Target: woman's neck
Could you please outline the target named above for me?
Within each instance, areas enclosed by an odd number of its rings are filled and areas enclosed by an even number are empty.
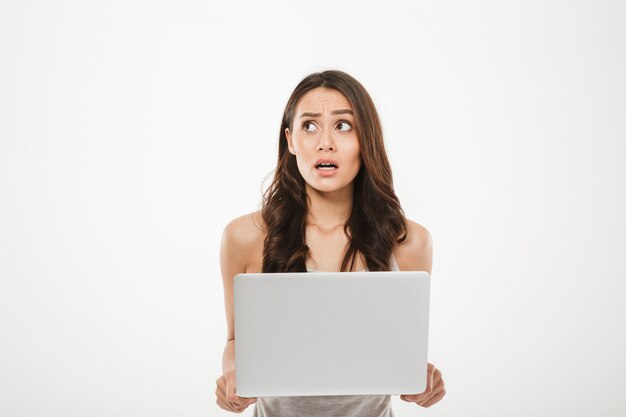
[[[332,192],[320,192],[312,188],[307,185],[307,194],[309,198],[307,218],[307,226],[313,226],[323,231],[331,231],[345,224],[349,217],[352,209],[353,199],[353,192],[352,183],[350,185],[340,190]]]

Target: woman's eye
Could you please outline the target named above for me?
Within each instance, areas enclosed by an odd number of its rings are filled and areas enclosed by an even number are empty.
[[[339,127],[339,130],[346,131],[348,131],[352,129],[352,126],[347,122],[342,122],[344,121],[340,122],[336,125]],[[342,128],[343,127],[345,128]]]
[[[303,127],[305,131],[312,131],[316,130],[316,126],[312,123],[308,121],[303,123]],[[312,126],[313,128],[314,129],[309,129],[309,126]]]

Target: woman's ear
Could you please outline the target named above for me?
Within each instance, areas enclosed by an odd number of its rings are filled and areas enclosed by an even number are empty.
[[[295,155],[295,151],[291,138],[291,134],[289,130],[289,128],[285,128],[285,135],[287,140],[289,152],[293,155]]]

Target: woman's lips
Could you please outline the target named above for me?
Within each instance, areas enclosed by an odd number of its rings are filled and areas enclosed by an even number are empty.
[[[338,167],[338,162],[332,159],[328,159],[324,158],[325,159],[318,159],[314,164],[316,171],[321,176],[327,177],[334,175]]]
[[[331,176],[335,174],[338,168],[336,167],[316,167],[316,171],[320,176],[327,177]]]

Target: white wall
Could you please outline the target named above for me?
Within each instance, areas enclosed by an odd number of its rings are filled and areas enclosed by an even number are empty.
[[[443,372],[449,395],[428,411],[393,398],[396,415],[471,416],[614,416],[626,414],[625,307],[626,279],[626,79],[626,3],[617,1],[482,1],[382,2],[266,2],[147,1],[91,2],[2,1],[0,14],[0,414],[8,416],[231,416],[216,406],[214,393],[226,332],[218,254],[222,229],[230,219],[259,208],[262,179],[274,168],[281,112],[296,82],[311,72],[335,67],[353,74],[370,91],[380,112],[398,194],[408,217],[428,227],[434,239],[430,358]]]

